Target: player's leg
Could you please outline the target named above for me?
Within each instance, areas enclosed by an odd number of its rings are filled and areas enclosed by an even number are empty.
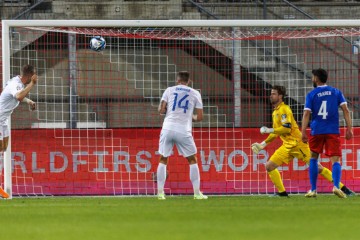
[[[302,143],[302,142],[298,144],[298,146],[291,151],[291,154],[295,157],[301,160],[307,164],[308,165],[310,164],[310,160],[312,155],[308,144],[306,143]],[[317,195],[317,194],[316,190],[309,190],[305,195],[305,197],[316,197]]]
[[[322,176],[327,180],[332,183],[333,179],[332,181],[332,172],[327,168],[323,166],[319,163],[318,164],[318,173]]]
[[[277,168],[283,164],[283,162],[288,163],[292,158],[288,153],[286,149],[283,146],[278,149],[275,152],[271,157],[269,161],[266,162],[265,167],[271,180],[278,191],[279,192],[274,195],[281,196],[288,196],[288,195],[285,189],[280,173]]]
[[[189,165],[189,173],[190,181],[192,182],[194,194],[194,199],[203,200],[201,199],[205,199],[209,198],[201,193],[200,188],[200,173],[198,165],[196,156],[197,150],[193,137],[191,134],[177,134],[175,138],[175,143],[180,154],[185,157],[188,161]]]
[[[7,150],[9,139],[9,131],[8,126],[1,126],[0,124],[0,152],[1,150],[0,160],[3,161],[3,155],[6,150]]]
[[[200,193],[200,174],[198,166],[196,156],[194,155],[190,155],[192,156],[188,156],[187,159],[189,163],[190,170],[189,174],[191,182],[192,182],[194,193],[194,195],[199,195]]]
[[[318,164],[319,168],[319,174],[325,178],[327,180],[332,183],[333,183],[332,172],[327,168],[323,166],[320,163]],[[346,186],[341,182],[339,184],[340,189],[348,196],[354,196],[357,194],[354,192]]]
[[[340,157],[338,156],[331,156],[330,159],[332,163],[332,175],[334,187],[333,188],[333,193],[339,197],[340,198],[346,198],[346,194],[342,191],[341,192],[340,186],[341,172]]]
[[[0,161],[3,161],[3,154],[6,150],[7,148],[8,136],[7,139],[4,135],[5,131],[3,130],[5,130],[5,126],[1,126],[0,124]]]
[[[340,189],[341,170],[340,159],[340,157],[338,156],[331,156],[330,159],[332,163],[332,175],[334,186]]]
[[[285,195],[287,196],[287,194],[281,178],[280,172],[278,170],[278,165],[275,163],[271,161],[268,161],[266,164],[266,169],[270,178],[274,185],[277,189],[280,196]]]
[[[318,164],[318,170],[319,174],[325,178],[327,180],[332,183],[333,183],[332,174],[332,172],[327,168],[323,166],[319,163]],[[341,182],[340,184],[340,187],[344,186]]]
[[[159,146],[159,152],[161,156],[160,157],[156,175],[157,182],[158,198],[160,200],[165,200],[165,195],[164,188],[166,180],[166,170],[168,162],[168,158],[171,154],[173,149],[174,142],[173,139],[173,135],[174,135],[172,131],[164,130],[162,130],[160,135]]]
[[[198,200],[202,200],[207,199],[209,198],[201,192],[200,189],[200,173],[195,154],[187,157],[186,157],[189,163],[190,170],[189,174],[191,182],[192,182],[194,194],[194,199]]]
[[[6,150],[8,146],[9,136],[9,132],[7,126],[0,126],[0,161],[2,161],[2,164],[4,164],[4,153]],[[0,187],[0,196],[3,198],[9,198],[9,194],[7,193]]]
[[[300,156],[296,156],[297,158],[303,160],[308,166],[311,158],[307,155],[311,155],[309,147],[307,144],[300,144],[302,145],[300,149],[301,153],[303,153],[303,157]],[[332,183],[333,183],[332,172],[327,168],[318,163],[318,173],[322,176],[327,180]],[[356,195],[355,192],[354,192],[348,188],[341,182],[340,182],[339,186],[342,191],[348,196],[354,196]],[[316,197],[317,194],[316,191],[311,191],[311,190],[304,195],[307,197]]]
[[[311,152],[311,158],[309,162],[309,176],[311,187],[311,191],[316,191],[317,189],[317,180],[319,171],[318,162],[319,153],[315,152]]]
[[[6,137],[4,138],[0,138],[0,161],[3,167],[4,161],[4,153],[6,152],[8,144],[9,138],[10,137]]]
[[[164,200],[165,198],[164,187],[166,180],[166,170],[167,166],[168,158],[163,156],[160,156],[159,164],[157,170],[157,181],[158,197],[159,199]]]
[[[311,186],[311,190],[310,191],[316,192],[317,186],[317,180],[319,171],[318,160],[319,154],[322,153],[325,142],[325,138],[324,135],[316,135],[314,136],[310,136],[309,142],[309,146],[311,151],[311,158],[309,162],[309,177]]]
[[[340,190],[341,170],[340,160],[341,152],[341,147],[340,136],[336,134],[328,134],[326,138],[325,147],[325,151],[326,155],[330,157],[330,160],[332,164],[332,177],[334,186],[333,189],[333,193],[339,197],[342,198],[346,198],[346,195]]]
[[[332,164],[332,177],[335,188],[336,187],[340,189],[341,170],[340,159],[341,154],[340,141],[339,136],[334,134],[329,134],[326,141],[325,148],[325,154],[330,157],[330,160]]]
[[[301,154],[294,157],[296,157],[299,159],[300,159],[308,165],[309,165],[310,159],[310,154],[311,156],[310,150],[308,145],[306,144],[301,143],[299,149]],[[327,180],[332,183],[333,183],[332,174],[332,172],[327,168],[318,163],[318,173],[322,176]],[[347,188],[344,184],[340,182],[339,186],[342,191],[347,194],[355,194],[354,192]]]
[[[7,149],[8,145],[9,137],[5,137],[3,140],[3,146],[2,150],[4,153]]]

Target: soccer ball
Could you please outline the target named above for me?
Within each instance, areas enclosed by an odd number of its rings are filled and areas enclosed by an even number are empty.
[[[90,48],[91,50],[99,52],[100,51],[104,50],[106,46],[106,42],[104,38],[100,36],[96,36],[92,38],[91,37],[90,44]]]

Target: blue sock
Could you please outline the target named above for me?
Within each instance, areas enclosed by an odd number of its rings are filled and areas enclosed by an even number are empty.
[[[310,159],[309,168],[309,176],[311,185],[311,189],[312,191],[316,190],[317,186],[318,168],[318,160],[314,158],[312,158]]]
[[[339,185],[341,177],[341,166],[339,162],[335,162],[332,166],[332,174],[333,182],[335,187],[340,188]]]

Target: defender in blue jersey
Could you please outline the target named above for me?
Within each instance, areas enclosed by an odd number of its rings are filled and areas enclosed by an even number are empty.
[[[340,162],[341,150],[339,123],[339,117],[338,108],[340,107],[343,112],[347,127],[346,132],[346,139],[348,140],[352,138],[353,134],[349,109],[348,109],[346,100],[342,93],[339,89],[326,85],[328,75],[326,71],[322,69],[317,69],[312,71],[312,81],[314,84],[315,89],[310,92],[306,97],[306,101],[305,106],[302,124],[302,142],[309,142],[311,153],[311,157],[309,167],[309,174],[311,186],[311,190],[304,196],[309,197],[317,197],[316,186],[318,171],[318,157],[325,149],[325,155],[329,156],[332,163],[332,176],[334,185],[333,190],[334,194],[341,198],[346,198],[344,192],[340,190],[341,168]],[[311,129],[311,135],[309,140],[306,133],[306,131],[310,118],[310,114],[312,117],[312,121],[310,125]]]

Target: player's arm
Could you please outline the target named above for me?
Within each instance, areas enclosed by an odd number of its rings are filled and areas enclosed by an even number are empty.
[[[192,120],[195,122],[201,122],[203,119],[203,105],[201,95],[199,92],[196,92],[196,98],[195,107],[196,113],[192,116]]]
[[[16,93],[15,97],[18,101],[22,101],[30,91],[35,84],[36,84],[37,80],[37,76],[35,73],[31,78],[31,82],[23,89]]]
[[[168,89],[166,89],[162,96],[158,109],[158,111],[160,114],[161,115],[166,114],[167,110],[168,94]]]
[[[163,100],[162,100],[159,105],[158,110],[158,111],[161,115],[166,114],[167,108],[167,102]]]
[[[270,134],[272,133],[277,135],[288,134],[291,132],[291,123],[286,123],[281,126],[277,128],[268,128],[265,126],[261,127],[260,130],[261,134],[270,133]]]
[[[352,123],[349,108],[348,110],[347,104],[343,104],[340,106],[344,114],[344,118],[346,123],[347,128],[346,131],[346,139],[348,140],[352,138],[353,136]]]
[[[271,133],[269,135],[263,142],[259,143],[256,142],[251,145],[251,147],[254,153],[257,154],[269,144],[275,140],[278,136],[277,134]]]
[[[201,122],[203,119],[203,109],[196,109],[196,114],[193,115],[192,118],[194,122]]]
[[[269,134],[268,136],[264,141],[266,144],[267,145],[274,141],[279,135],[274,133]]]
[[[301,132],[302,130],[302,141],[305,143],[309,142],[308,141],[308,137],[306,131],[307,128],[309,124],[313,105],[312,102],[312,95],[309,93],[306,97],[305,106],[302,121]]]
[[[302,141],[306,143],[307,141],[308,143],[308,137],[306,131],[307,128],[310,120],[311,112],[309,109],[305,109],[303,114],[302,123],[302,128],[301,126],[302,134]]]
[[[262,134],[269,133],[273,133],[277,135],[282,135],[291,133],[291,127],[292,129],[291,123],[293,119],[293,115],[291,109],[288,107],[282,107],[280,110],[281,120],[282,121],[278,124],[272,126],[276,126],[276,128],[268,128],[265,126],[261,127],[260,129],[260,133]]]
[[[254,153],[257,154],[269,144],[275,140],[279,135],[275,133],[270,133],[268,136],[263,142],[259,143],[256,142],[251,145],[251,147]],[[263,126],[261,129],[264,128]]]
[[[28,104],[30,108],[30,110],[34,111],[36,108],[36,103],[30,99],[25,97],[22,101],[23,102]]]
[[[352,123],[349,108],[348,110],[347,102],[342,92],[339,89],[338,96],[338,102],[343,112],[345,121],[346,123],[347,128],[346,130],[346,134],[345,138],[348,140],[350,140],[353,136]]]

